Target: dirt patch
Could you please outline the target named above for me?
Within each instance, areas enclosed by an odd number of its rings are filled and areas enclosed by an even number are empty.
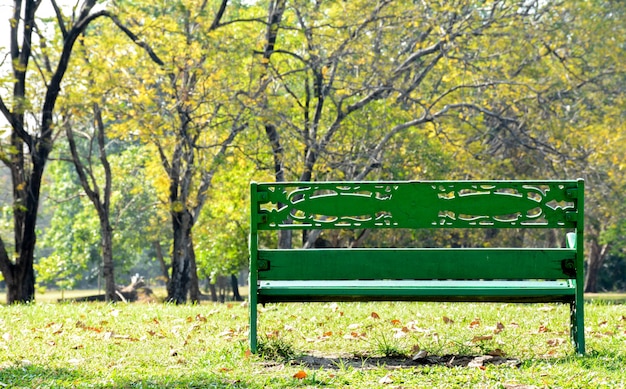
[[[470,356],[460,355],[446,355],[442,356],[430,355],[418,358],[394,357],[358,356],[351,354],[322,355],[316,354],[307,354],[293,360],[293,364],[299,364],[310,368],[314,370],[319,368],[330,369],[339,369],[347,366],[358,369],[365,369],[378,368],[385,365],[388,369],[398,369],[410,367],[428,366],[432,366],[436,365],[450,367],[481,367],[491,365],[504,365],[512,367],[520,367],[521,361],[516,359],[499,356],[483,355],[474,355]]]

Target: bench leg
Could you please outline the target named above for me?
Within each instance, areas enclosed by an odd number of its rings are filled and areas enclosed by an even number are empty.
[[[250,303],[250,325],[249,342],[250,350],[253,354],[257,352],[257,308],[256,304]]]
[[[249,339],[250,352],[253,354],[257,352],[257,325],[258,321],[257,298],[256,291],[254,288],[250,288],[249,303],[249,314],[250,318]]]
[[[575,300],[577,301],[570,303],[570,328],[571,338],[575,348],[578,355],[585,355],[585,344],[584,321],[584,307],[583,309],[584,300],[580,299]]]

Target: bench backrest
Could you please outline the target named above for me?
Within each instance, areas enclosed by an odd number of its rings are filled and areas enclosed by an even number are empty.
[[[258,273],[258,279],[281,280],[413,279],[574,279],[582,286],[583,252],[583,180],[564,181],[430,181],[408,182],[319,182],[251,183],[251,272]],[[400,228],[422,229],[445,228],[542,228],[563,229],[568,235],[568,247],[542,248],[426,249],[403,248],[351,249],[287,250],[258,249],[258,230],[371,229]]]

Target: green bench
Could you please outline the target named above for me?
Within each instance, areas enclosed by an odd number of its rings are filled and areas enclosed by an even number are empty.
[[[564,181],[431,181],[409,182],[317,182],[251,183],[250,271],[250,352],[257,352],[257,304],[285,302],[365,301],[409,301],[539,303],[552,302],[570,304],[570,337],[578,354],[585,353],[583,306],[583,222],[584,180]],[[411,229],[507,229],[516,234],[524,229],[543,229],[563,238],[565,244],[546,248],[522,247],[480,247],[483,242],[477,242],[477,248],[360,248],[270,249],[259,247],[259,231],[351,229]]]

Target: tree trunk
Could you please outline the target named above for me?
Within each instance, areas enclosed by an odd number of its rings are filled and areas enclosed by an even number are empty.
[[[237,276],[233,274],[232,276],[231,274],[231,285],[233,293],[233,300],[236,301],[243,301],[243,299],[240,294],[239,292],[238,281]]]
[[[597,279],[608,250],[608,245],[600,245],[595,239],[590,241],[588,245],[589,249],[588,265],[586,270],[585,279],[585,286],[584,291],[587,293],[594,293],[598,292]]]
[[[169,282],[169,278],[170,280],[168,268],[165,262],[165,260],[163,256],[162,248],[159,240],[154,240],[153,244],[155,248],[157,259],[159,262],[161,270],[162,275],[167,285]]]
[[[35,295],[34,253],[36,242],[36,228],[40,191],[41,179],[48,153],[43,146],[39,154],[33,155],[33,171],[25,184],[27,189],[25,195],[15,197],[18,204],[23,198],[24,211],[16,211],[14,215],[16,226],[21,226],[21,230],[16,228],[16,251],[20,255],[14,264],[6,257],[0,258],[4,263],[1,268],[4,274],[5,268],[10,271],[11,275],[4,275],[7,287],[7,304],[26,303],[34,301]],[[20,186],[14,183],[14,187]]]
[[[191,234],[191,228],[188,233],[189,247],[190,269],[190,276],[189,295],[191,303],[198,303],[202,298],[202,294],[199,287],[199,282],[197,274],[197,267],[194,248],[193,244],[193,240]]]
[[[173,232],[173,248],[172,257],[171,276],[167,287],[168,293],[168,301],[177,304],[182,304],[186,303],[189,290],[191,265],[190,260],[190,244],[188,232],[190,230],[191,216],[186,210],[181,212],[172,212]]]
[[[103,275],[105,282],[105,301],[110,302],[116,301],[116,288],[114,272],[114,265],[112,249],[112,232],[113,230],[108,219],[108,215],[104,215],[101,218],[101,242],[103,270]]]
[[[218,301],[217,292],[216,283],[214,283],[212,279],[209,279],[209,283],[208,287],[210,292],[212,302],[216,302]]]

